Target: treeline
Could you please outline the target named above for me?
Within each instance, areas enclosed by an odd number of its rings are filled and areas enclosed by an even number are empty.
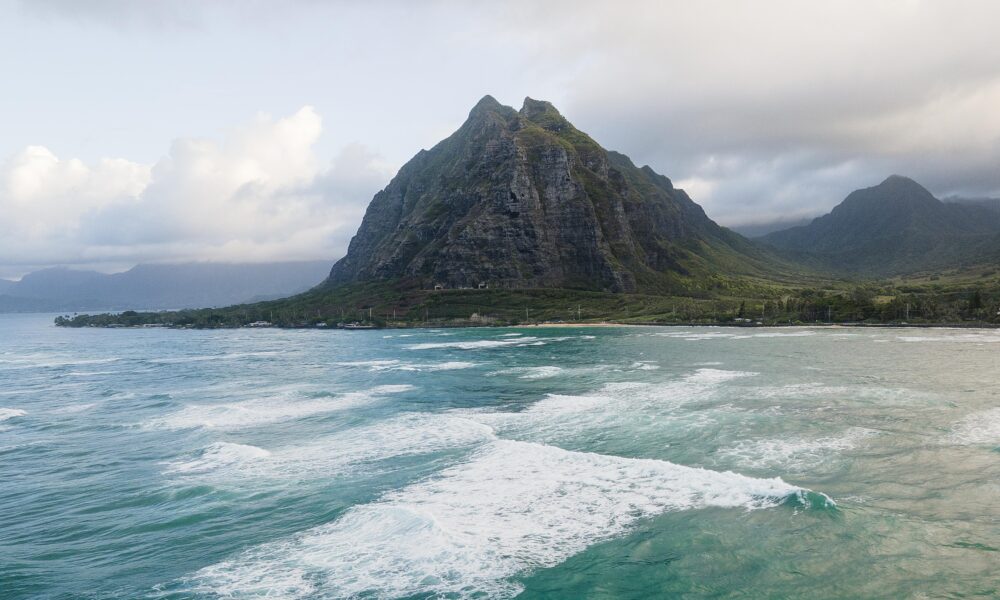
[[[770,325],[828,323],[907,324],[1000,324],[1000,288],[980,288],[948,290],[867,285],[839,289],[774,290],[772,294],[750,298],[723,297],[701,298],[591,292],[564,289],[400,291],[386,287],[312,292],[282,300],[224,308],[155,312],[127,311],[115,314],[65,316],[56,319],[56,325],[70,327],[163,327],[208,329],[252,326],[294,328],[331,328],[354,323],[379,327],[505,325],[558,321],[610,321],[626,323],[679,324],[765,324]]]
[[[911,289],[906,292],[874,286],[860,286],[844,291],[804,290],[795,295],[784,294],[775,298],[742,302],[735,317],[759,318],[770,321],[788,320],[803,323],[819,322],[894,323],[963,323],[967,322],[1000,323],[1000,293],[996,290],[973,289],[944,292],[931,292]]]

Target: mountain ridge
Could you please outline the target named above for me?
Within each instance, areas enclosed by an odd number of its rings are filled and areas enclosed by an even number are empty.
[[[900,175],[892,175],[876,186],[855,190],[827,214],[815,219],[808,224],[770,233],[759,240],[783,252],[787,257],[850,275],[889,276],[982,263],[1000,254],[1000,214],[983,207],[942,202],[914,180]]]
[[[185,308],[218,306],[277,298],[305,291],[321,282],[329,266],[329,261],[291,261],[276,263],[208,263],[140,264],[122,273],[111,274],[57,267],[44,269],[27,274],[19,281],[12,281],[0,288],[0,312],[39,312],[114,309]]]
[[[648,166],[637,167],[627,156],[604,148],[569,122],[551,103],[527,97],[519,111],[486,96],[476,103],[461,128],[428,150],[422,150],[403,166],[386,187],[375,195],[345,256],[334,265],[325,286],[334,287],[355,283],[394,280],[423,289],[491,286],[583,289],[618,292],[677,292],[699,287],[698,278],[776,271],[773,257],[748,240],[714,223],[687,194]]]

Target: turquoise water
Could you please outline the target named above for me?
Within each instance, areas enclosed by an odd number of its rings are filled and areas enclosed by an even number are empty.
[[[0,598],[642,598],[647,597],[1000,598],[1000,332],[973,330],[629,328],[561,328],[382,331],[233,330],[215,331],[56,329],[48,316],[0,316]]]

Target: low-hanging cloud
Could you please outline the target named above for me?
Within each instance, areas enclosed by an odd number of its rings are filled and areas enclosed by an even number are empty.
[[[307,106],[279,120],[260,114],[249,124],[233,129],[221,140],[185,138],[175,140],[166,155],[152,166],[121,159],[103,159],[90,166],[77,159],[61,159],[44,147],[32,146],[10,158],[0,170],[0,253],[5,271],[15,274],[39,264],[129,264],[147,261],[215,260],[222,261],[263,261],[324,258],[332,260],[342,254],[372,194],[385,184],[392,172],[376,153],[357,143],[346,145],[334,159],[324,165],[312,151],[322,132],[322,120],[314,109]]]
[[[342,126],[398,163],[452,131],[475,100],[487,93],[516,106],[525,95],[552,100],[570,120],[604,144],[672,178],[723,225],[794,219],[824,213],[855,188],[876,184],[892,172],[911,176],[939,195],[1000,196],[1000,58],[995,29],[1000,17],[1000,4],[987,0],[952,3],[917,0],[842,0],[835,2],[792,0],[629,0],[613,3],[596,0],[514,0],[502,3],[394,2],[359,4],[319,2],[152,2],[42,0],[20,3],[28,23],[57,46],[68,32],[106,52],[84,58],[129,57],[137,38],[147,39],[167,67],[165,79],[191,81],[213,89],[219,73],[224,109],[250,113],[261,106],[295,106],[309,99],[331,115],[352,115]],[[158,105],[161,113],[175,112],[171,127],[184,127],[190,117],[220,118],[204,110],[188,115],[184,87],[133,85],[134,102],[123,106],[113,94],[100,97],[125,113],[151,99],[139,92],[147,88],[176,101]],[[313,186],[341,185],[325,194],[346,194],[349,185],[325,165]],[[60,91],[68,75],[51,59],[40,68]],[[41,138],[57,145],[64,129],[73,129],[78,139],[89,133],[63,121]],[[297,199],[309,185],[296,184],[267,192]],[[194,61],[185,51],[194,46],[207,50]],[[143,130],[144,113],[132,121],[132,131]],[[244,247],[263,248],[265,243],[240,240]],[[233,69],[234,61],[254,65],[254,69]],[[145,68],[133,70],[134,77],[152,77]],[[148,232],[167,233],[150,222]],[[82,59],[73,68],[91,69]]]

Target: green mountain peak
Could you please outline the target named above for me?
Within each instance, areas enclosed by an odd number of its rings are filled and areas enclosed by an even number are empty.
[[[638,169],[625,155],[610,153],[566,120],[551,103],[527,98],[519,112],[486,95],[472,110],[469,119],[459,130],[429,150],[417,154],[372,201],[346,256],[333,267],[327,286],[390,280],[418,288],[455,287],[573,288],[600,291],[683,291],[703,285],[702,276],[724,277],[739,272],[768,270],[767,255],[743,238],[715,224],[686,194],[649,168]]]

